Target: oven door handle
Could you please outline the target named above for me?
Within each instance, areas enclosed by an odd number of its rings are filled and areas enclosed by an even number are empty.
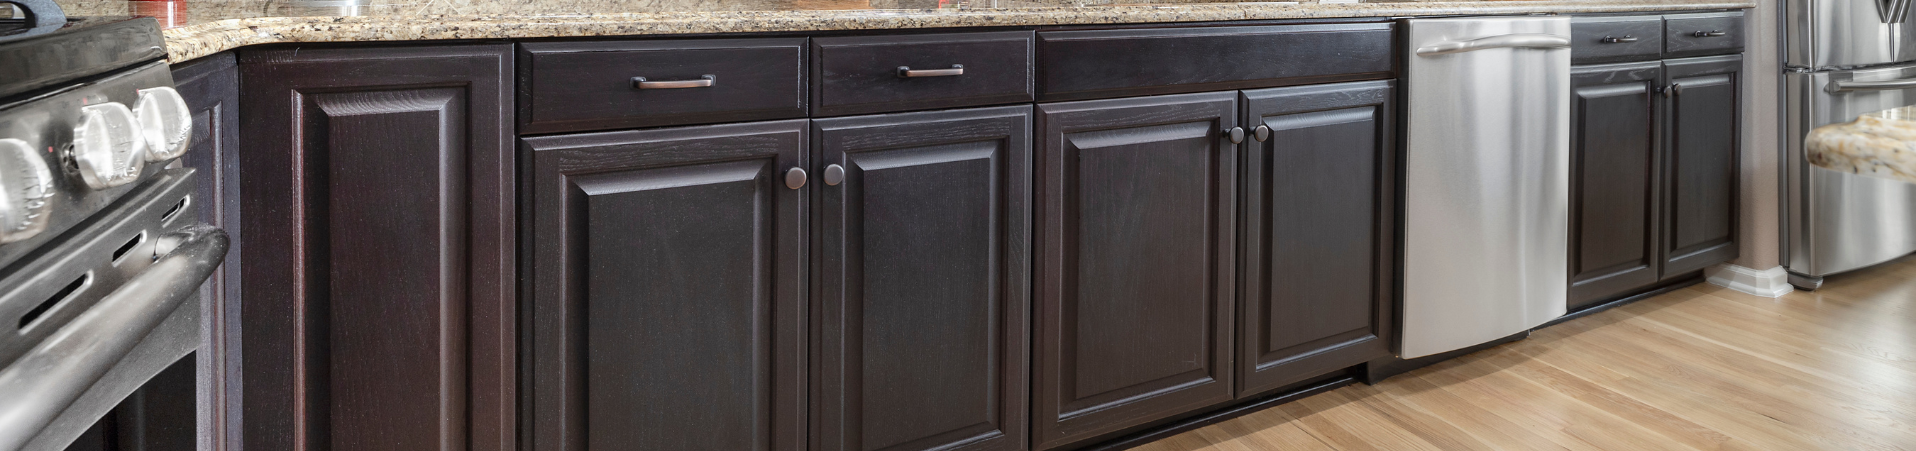
[[[195,225],[161,237],[154,249],[158,261],[39,343],[0,372],[0,414],[0,450],[16,450],[29,443],[170,316],[196,293],[222,262],[228,247],[227,235],[219,229],[204,225]]]
[[[1836,93],[1854,91],[1868,91],[1899,90],[1916,88],[1916,78],[1905,78],[1901,79],[1876,81],[1831,81],[1827,87],[1827,92]]]

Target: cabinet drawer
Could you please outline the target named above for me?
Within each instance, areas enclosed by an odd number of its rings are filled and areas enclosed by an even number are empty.
[[[1651,60],[1659,58],[1663,48],[1663,19],[1659,16],[1613,16],[1609,17],[1577,17],[1572,20],[1572,64],[1579,64]]]
[[[1039,32],[1039,88],[1041,100],[1067,100],[1250,88],[1354,80],[1390,78],[1394,68],[1393,24],[1387,23],[1331,24]]]
[[[1741,52],[1744,46],[1744,16],[1742,12],[1730,12],[1665,16],[1665,58],[1676,57],[1734,53]]]
[[[520,56],[519,120],[521,133],[541,133],[805,117],[805,38],[778,38],[774,39],[735,39],[521,44]],[[639,77],[655,84],[640,86]],[[688,82],[676,86],[657,82]]]
[[[815,115],[823,116],[1026,102],[1032,101],[1032,73],[1033,33],[1027,31],[1007,32],[820,38],[813,40],[812,49],[815,67],[812,110]]]

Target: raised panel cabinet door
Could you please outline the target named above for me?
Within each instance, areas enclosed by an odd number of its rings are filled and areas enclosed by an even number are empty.
[[[1571,141],[1571,200],[1569,266],[1569,309],[1574,309],[1606,300],[1657,283],[1661,261],[1657,250],[1662,180],[1659,176],[1660,118],[1662,63],[1648,62],[1574,67],[1572,72]]]
[[[529,279],[533,393],[528,404],[533,451],[638,450],[787,451],[805,449],[806,273],[806,203],[814,182],[790,172],[807,167],[807,120],[784,121],[524,138],[521,145],[531,164],[528,191],[533,259],[523,272]]]
[[[1030,178],[1031,106],[1014,106],[817,120],[813,121],[819,198],[816,303],[818,359],[815,365],[814,435],[822,450],[1024,450],[1027,446],[1031,228]]]
[[[515,232],[510,105],[510,44],[337,49],[279,49],[242,52],[239,57],[244,135],[241,227],[245,237],[242,296],[244,444],[247,449],[414,450],[513,450],[515,432]]]
[[[203,342],[210,344],[196,353],[199,373],[207,384],[198,402],[211,408],[199,409],[199,414],[209,426],[207,448],[217,450],[238,447],[240,431],[237,426],[242,414],[239,395],[233,391],[239,389],[240,293],[243,246],[239,189],[239,112],[238,70],[235,57],[230,51],[172,66],[176,88],[189,105],[193,127],[190,150],[181,158],[181,164],[197,169],[198,185],[193,195],[202,222],[225,229],[230,241],[226,262],[201,288]]]
[[[1667,151],[1663,155],[1665,192],[1663,198],[1662,278],[1671,279],[1738,257],[1737,230],[1739,180],[1741,55],[1665,60],[1665,73],[1669,82]]]
[[[1388,337],[1394,240],[1394,93],[1392,80],[1245,91],[1243,96],[1251,143],[1244,156],[1241,305],[1239,324],[1237,397],[1253,397],[1390,354]]]
[[[1232,367],[1238,148],[1225,131],[1238,126],[1237,92],[1222,92],[1038,105],[1038,245],[1034,449],[1050,449],[1110,435],[1232,400]]]

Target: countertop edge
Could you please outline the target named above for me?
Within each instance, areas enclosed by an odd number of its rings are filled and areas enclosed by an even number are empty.
[[[1748,1],[1602,3],[1587,1],[1483,1],[1276,5],[1136,6],[1090,8],[1062,8],[894,11],[890,10],[633,13],[578,15],[450,15],[338,17],[269,17],[230,19],[165,29],[169,62],[179,63],[242,47],[278,43],[365,42],[640,36],[740,33],[1033,26],[1207,22],[1246,20],[1425,16],[1595,13],[1746,9],[1756,6]]]

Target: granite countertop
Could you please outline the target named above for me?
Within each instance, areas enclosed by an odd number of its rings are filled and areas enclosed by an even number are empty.
[[[1813,129],[1806,139],[1806,157],[1815,166],[1838,171],[1916,183],[1916,107],[1902,107],[1864,115],[1852,122],[1828,125]]]
[[[1068,0],[178,0],[168,1],[62,0],[70,15],[152,15],[164,25],[170,61],[177,63],[239,47],[269,43],[391,41],[609,36],[757,32],[1187,22],[1267,19],[1663,11],[1751,8],[1754,0],[1531,0],[1455,1],[1375,0],[1358,3],[1280,2],[1246,3],[1193,2],[1188,0]]]

